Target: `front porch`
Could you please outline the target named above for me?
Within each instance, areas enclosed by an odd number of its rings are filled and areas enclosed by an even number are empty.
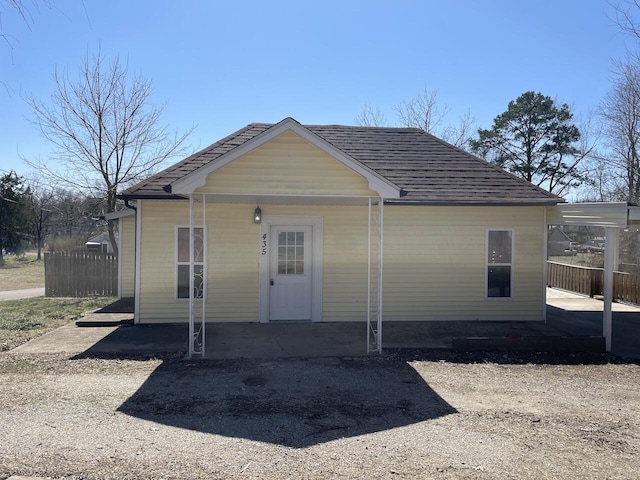
[[[601,335],[603,302],[587,297],[548,288],[547,299],[547,322],[490,321],[434,322],[386,322],[383,349],[452,349],[454,337],[520,338],[525,337],[575,337]],[[362,322],[342,322],[298,323],[211,323],[206,325],[206,336],[208,343],[207,358],[213,359],[360,356],[366,355],[366,324]],[[178,325],[79,327],[70,324],[15,349],[15,353],[66,353],[86,357],[135,358],[168,354],[184,354],[188,351],[187,338],[188,324]],[[613,353],[628,358],[640,358],[640,307],[621,304],[613,304]],[[111,320],[119,315],[118,319],[130,318],[131,314],[95,313],[82,319],[85,324],[89,321]]]

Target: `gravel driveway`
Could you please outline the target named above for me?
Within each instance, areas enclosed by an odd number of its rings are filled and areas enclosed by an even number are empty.
[[[640,469],[640,366],[633,364],[606,363],[606,357],[557,357],[467,354],[416,351],[402,354],[391,352],[381,357],[187,362],[171,355],[160,359],[70,358],[64,355],[0,354],[0,479],[19,474],[71,479],[334,478],[551,479],[635,479]]]

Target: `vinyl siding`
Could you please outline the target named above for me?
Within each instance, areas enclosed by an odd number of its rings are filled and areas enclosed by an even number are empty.
[[[366,321],[367,295],[367,251],[368,229],[368,208],[364,206],[294,206],[271,205],[263,207],[263,213],[274,215],[294,215],[323,216],[323,282],[322,286],[323,296],[323,321]]]
[[[543,269],[544,207],[452,207],[386,206],[384,221],[384,320],[541,320],[543,309]],[[254,205],[210,203],[206,205],[208,246],[207,265],[208,282],[207,321],[226,322],[257,322],[259,318],[259,273],[260,227],[251,221]],[[367,239],[368,215],[366,206],[275,205],[261,204],[264,215],[322,216],[323,223],[323,321],[362,321],[366,320],[367,286]],[[143,200],[140,311],[140,323],[183,322],[188,321],[188,301],[175,299],[175,225],[188,225],[188,202]],[[514,236],[512,299],[485,299],[486,265],[486,228],[513,229]],[[374,238],[374,259],[377,254]]]
[[[121,241],[119,254],[121,258],[120,263],[121,272],[120,273],[120,298],[134,297],[135,293],[134,287],[135,279],[135,215],[120,218],[121,237]]]
[[[225,204],[219,203],[206,205],[208,250],[207,261],[207,321],[230,322],[256,322],[259,318],[259,226],[250,222],[254,205]],[[364,320],[366,316],[367,274],[367,207],[261,205],[265,215],[299,215],[322,216],[324,237],[323,294],[323,321]],[[140,312],[140,323],[161,323],[184,322],[188,320],[188,301],[175,299],[175,225],[188,225],[188,203],[145,199],[142,226]]]
[[[376,196],[377,194],[369,189],[367,180],[321,150],[310,144],[295,133],[289,131],[282,134],[266,144],[259,147],[209,175],[206,185],[197,189],[198,193],[222,193],[304,195],[353,195]]]
[[[406,207],[390,206],[385,208],[384,267],[383,277],[384,307],[384,320],[543,320],[544,207]],[[490,229],[512,229],[514,234],[514,248],[512,262],[512,297],[508,299],[485,298],[486,270],[486,231]]]
[[[231,204],[206,204],[207,250],[207,321],[258,321],[258,252],[259,226],[252,223],[251,218],[254,206]],[[175,232],[177,225],[189,225],[189,202],[183,201],[145,200],[141,232],[141,248],[140,323],[167,323],[188,321],[188,300],[177,299],[175,290],[176,274]]]

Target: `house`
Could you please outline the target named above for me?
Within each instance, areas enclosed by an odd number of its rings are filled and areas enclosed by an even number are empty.
[[[571,243],[571,238],[565,233],[563,228],[559,226],[551,226],[548,232],[548,256],[556,256],[571,255],[573,251]]]
[[[111,254],[114,252],[109,236],[108,232],[104,232],[100,234],[91,238],[85,243],[85,247],[87,251],[97,253],[106,253]],[[116,241],[117,239],[117,232],[116,234]]]
[[[121,265],[134,264],[126,273],[121,267],[121,295],[135,294],[135,322],[141,324],[188,322],[192,328],[190,345],[197,354],[196,340],[205,322],[368,322],[370,349],[380,350],[383,314],[385,321],[544,320],[545,308],[546,209],[564,200],[418,129],[301,124],[289,117],[276,124],[252,123],[123,192],[120,196],[133,209],[120,213]]]

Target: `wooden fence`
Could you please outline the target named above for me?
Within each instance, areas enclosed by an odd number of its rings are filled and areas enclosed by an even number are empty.
[[[548,261],[547,278],[547,284],[551,287],[555,287],[587,295],[591,297],[604,294],[604,269],[577,266]],[[613,299],[618,301],[635,304],[640,304],[640,275],[633,274],[622,272],[614,272]]]
[[[98,296],[117,296],[117,257],[112,254],[81,252],[46,252],[44,256],[45,278],[45,295],[51,297],[58,297],[62,296],[75,297]]]

